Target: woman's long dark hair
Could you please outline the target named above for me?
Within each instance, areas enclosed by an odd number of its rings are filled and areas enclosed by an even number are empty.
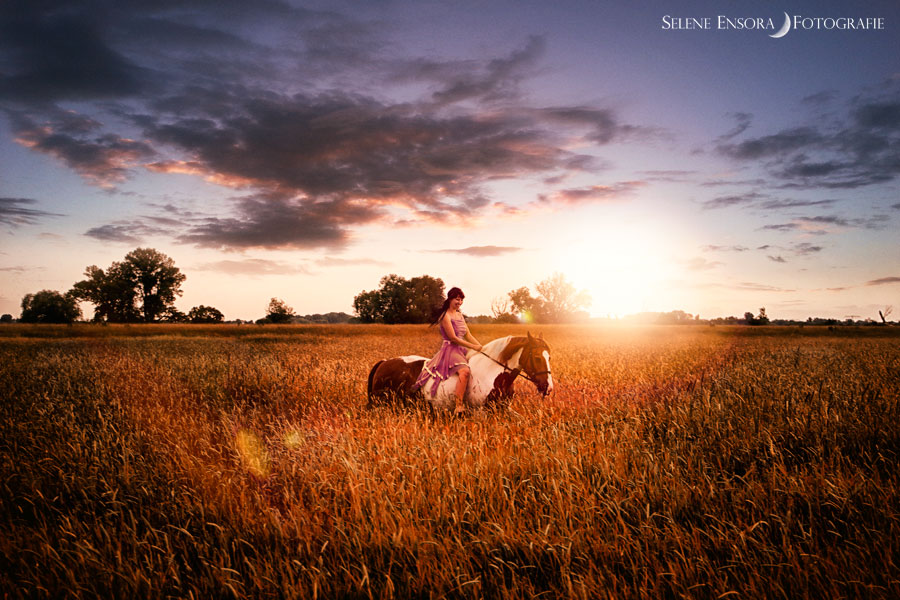
[[[432,320],[430,324],[432,326],[438,323],[449,308],[451,301],[457,297],[465,299],[465,296],[461,289],[457,287],[453,287],[448,291],[446,299],[441,306],[434,309],[432,315]]]

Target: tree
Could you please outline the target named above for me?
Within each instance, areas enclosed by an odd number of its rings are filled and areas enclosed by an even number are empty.
[[[431,321],[433,311],[443,303],[444,297],[444,281],[424,275],[410,279],[408,285],[411,295],[407,322],[416,323],[427,323]]]
[[[516,323],[519,321],[513,312],[511,301],[509,297],[505,298],[494,298],[491,302],[491,312],[494,323]]]
[[[11,314],[6,313],[1,316],[0,317],[0,323],[9,323],[13,322],[13,318]]]
[[[559,323],[573,320],[578,311],[589,306],[591,302],[590,295],[584,290],[578,291],[561,273],[555,273],[535,286],[543,301],[543,321],[553,323]]]
[[[180,287],[186,278],[174,264],[173,260],[164,254],[152,248],[137,248],[125,256],[125,263],[130,271],[131,279],[135,282],[137,296],[141,303],[141,310],[144,322],[153,322],[165,312],[167,308],[174,304],[175,297],[181,295]]]
[[[769,323],[769,319],[766,313],[766,309],[763,307],[759,309],[759,315],[755,318],[751,311],[745,312],[744,316],[744,320],[746,324],[751,325],[765,325]]]
[[[49,290],[43,290],[33,294],[26,294],[21,301],[22,313],[19,321],[27,323],[71,323],[81,316],[81,311],[74,296],[70,294],[63,295],[57,291]]]
[[[94,265],[87,267],[85,271],[87,278],[74,284],[72,292],[77,299],[90,302],[95,305],[93,321],[121,322],[133,322],[139,320],[140,314],[136,307],[136,291],[128,269],[123,263],[113,262],[111,266],[105,271]]]
[[[508,293],[514,312],[518,314],[527,322],[540,321],[540,317],[543,312],[543,302],[541,299],[532,297],[530,290],[526,287],[521,287]]]
[[[362,323],[373,323],[378,322],[381,317],[380,308],[380,295],[377,290],[367,291],[363,291],[354,298],[353,306],[356,314]]]
[[[890,305],[885,307],[883,311],[879,310],[879,315],[881,319],[883,324],[887,324],[887,319],[893,311],[893,306]]]
[[[508,294],[514,310],[527,321],[550,323],[568,322],[580,317],[579,313],[591,304],[590,295],[584,290],[579,291],[559,273],[555,273],[550,277],[535,285],[540,296],[534,298],[527,287],[522,287],[512,291]]]
[[[289,323],[295,315],[293,308],[287,305],[283,300],[274,297],[271,298],[267,309],[266,318],[267,322],[278,324]]]
[[[408,280],[395,274],[390,274],[380,279],[380,289],[360,292],[354,299],[354,309],[361,322],[370,323],[377,322],[388,323],[426,323],[430,321],[433,310],[442,304],[444,293],[444,284],[442,280],[425,275]]]
[[[411,323],[409,312],[410,305],[412,301],[412,291],[407,280],[394,274],[381,278],[381,288],[379,292],[379,297],[381,304],[381,321],[388,324]]]
[[[90,266],[85,271],[87,279],[77,282],[73,287],[73,292],[78,299],[89,301],[95,305],[94,320],[114,322],[156,321],[173,311],[175,297],[181,295],[181,285],[186,278],[174,264],[173,260],[157,250],[149,248],[138,248],[126,255],[124,262],[115,262],[105,271],[96,266]]]
[[[191,308],[187,315],[187,320],[193,323],[222,323],[224,320],[224,316],[222,312],[215,308],[202,305]]]
[[[184,323],[188,322],[188,318],[186,314],[173,306],[169,306],[160,318],[161,322],[172,323]]]

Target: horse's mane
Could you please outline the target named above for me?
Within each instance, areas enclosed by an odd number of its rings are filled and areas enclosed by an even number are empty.
[[[508,336],[500,338],[494,339],[483,346],[482,352],[491,358],[505,365],[512,357],[515,353],[525,347],[528,342],[528,338],[524,336]]]
[[[482,349],[482,352],[495,360],[500,360],[501,354],[513,336],[507,336],[505,337],[495,339],[485,344]]]
[[[498,359],[501,363],[506,364],[516,352],[522,349],[528,342],[528,338],[521,336],[510,336],[508,339],[508,344],[502,350]]]
[[[498,338],[489,342],[483,346],[482,352],[491,358],[501,363],[506,364],[515,353],[526,345],[527,341],[527,337],[521,336],[505,336],[507,337]]]

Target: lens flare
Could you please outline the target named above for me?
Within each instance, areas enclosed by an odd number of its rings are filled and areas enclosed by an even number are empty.
[[[268,470],[268,456],[263,442],[255,435],[251,432],[244,430],[239,430],[236,435],[235,444],[238,455],[243,466],[254,475],[261,477],[266,477]]]

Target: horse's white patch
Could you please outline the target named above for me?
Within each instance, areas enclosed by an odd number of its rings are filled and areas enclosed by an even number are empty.
[[[548,379],[548,393],[552,392],[553,388],[553,383],[552,374],[549,373],[550,369],[549,354],[546,350],[541,353],[545,361],[545,367],[548,372],[547,381]]]
[[[413,355],[409,355],[411,356],[404,356],[398,357],[403,361],[408,364],[421,360],[427,360],[425,357]]]

